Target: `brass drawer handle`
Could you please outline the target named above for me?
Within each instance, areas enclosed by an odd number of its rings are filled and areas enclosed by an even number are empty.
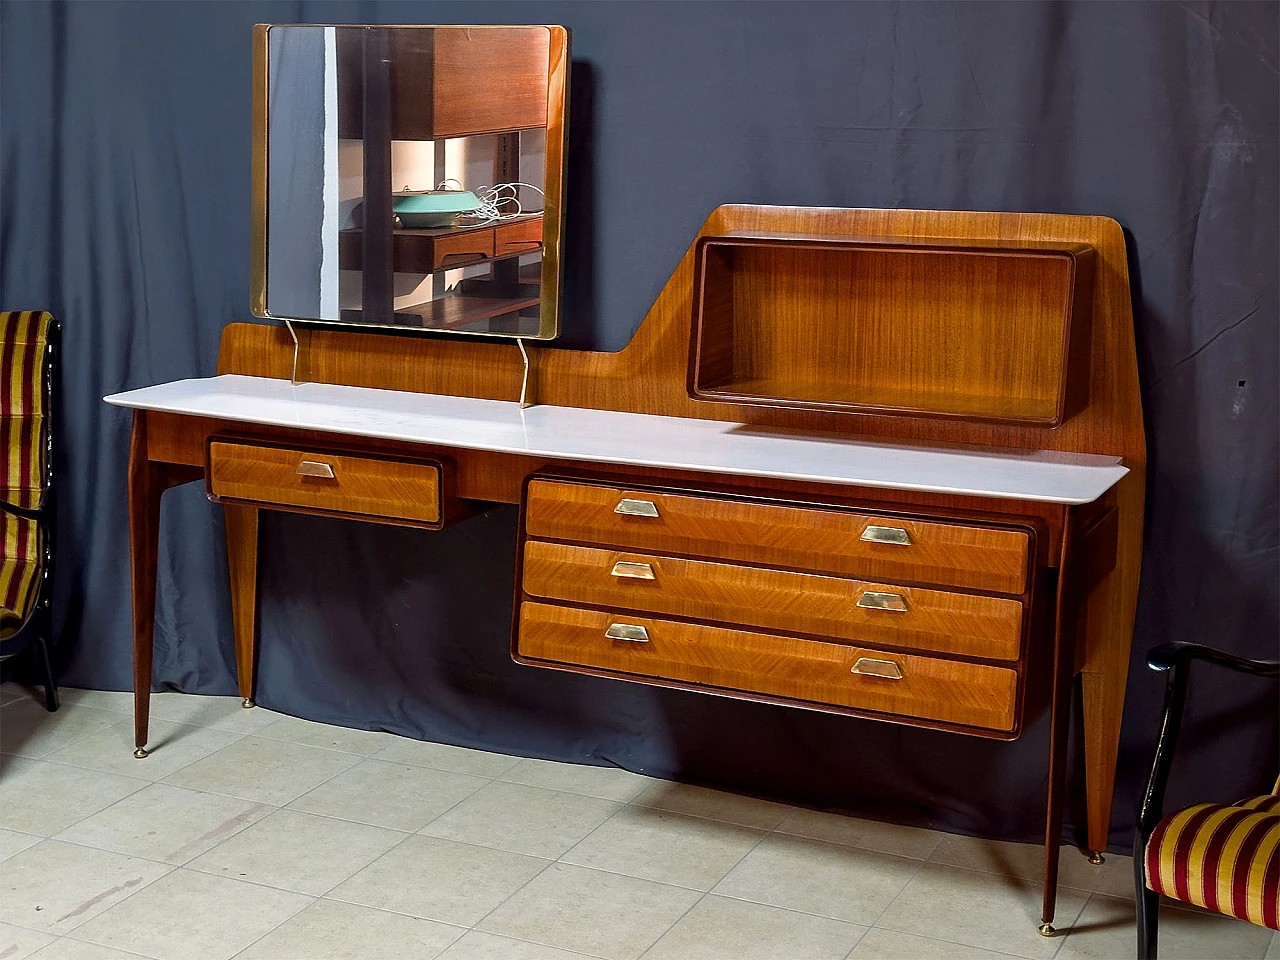
[[[626,561],[617,561],[613,567],[611,572],[613,576],[621,578],[630,578],[648,580],[654,580],[655,576],[653,568],[650,564],[646,563]]]
[[[605,636],[610,639],[638,642],[649,642],[649,637],[647,630],[644,626],[618,623],[612,623],[605,632]]]
[[[904,675],[898,664],[892,661],[862,657],[858,659],[850,671],[855,674],[877,677],[890,680],[901,680]]]
[[[656,518],[660,516],[657,507],[652,501],[637,499],[623,498],[617,505],[613,511],[617,514],[630,516],[649,517]]]
[[[302,460],[295,470],[295,475],[328,479],[335,479],[335,474],[332,466],[325,462],[309,460]]]
[[[864,530],[859,539],[868,542],[903,545],[912,545],[912,540],[907,530],[899,527],[869,525]]]
[[[908,607],[905,597],[899,594],[884,592],[866,591],[861,594],[856,602],[856,606],[860,608],[900,612],[908,612]]]

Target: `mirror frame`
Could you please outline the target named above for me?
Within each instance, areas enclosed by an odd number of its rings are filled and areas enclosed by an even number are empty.
[[[566,168],[570,50],[570,31],[565,26],[542,24],[467,25],[463,24],[255,24],[253,33],[252,126],[251,311],[257,318],[301,325],[335,327],[354,332],[427,334],[511,339],[552,340],[559,335],[563,263],[562,248],[564,233],[563,190]],[[314,318],[284,317],[271,314],[267,309],[268,199],[268,41],[269,31],[276,27],[326,27],[389,29],[453,29],[478,30],[540,27],[549,31],[549,49],[543,231],[543,254],[540,299],[539,329],[536,335],[365,324]]]

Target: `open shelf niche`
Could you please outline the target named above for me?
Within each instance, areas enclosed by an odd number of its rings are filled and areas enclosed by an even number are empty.
[[[1087,243],[1020,243],[746,233],[702,238],[696,253],[689,394],[695,399],[863,413],[950,418],[1055,427],[1087,403],[1094,250]]]

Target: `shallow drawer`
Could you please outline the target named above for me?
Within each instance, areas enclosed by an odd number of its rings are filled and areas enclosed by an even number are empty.
[[[517,253],[533,252],[541,247],[543,232],[542,217],[510,223],[497,226],[494,231],[494,256],[501,256]]]
[[[214,440],[209,447],[209,493],[221,498],[434,524],[441,519],[441,477],[439,465],[330,454]]]
[[[433,267],[437,269],[461,266],[491,257],[494,252],[494,236],[491,230],[476,231],[436,237],[433,242]]]
[[[1002,660],[1018,660],[1022,627],[1022,604],[1016,600],[870,582],[819,575],[529,540],[524,546],[523,587],[527,594],[549,599],[760,627],[779,631],[821,635],[837,639]]]
[[[1003,731],[1013,730],[1016,717],[1017,673],[1008,668],[901,654],[828,643],[525,601],[521,606],[517,646],[519,659],[585,667],[638,678],[651,678]]]
[[[536,479],[528,485],[525,524],[528,536],[622,547],[650,552],[692,555],[892,581],[945,585],[1012,594],[1023,593],[1027,575],[1029,536],[1023,531],[899,517],[831,508],[787,505],[692,494],[629,490],[625,487]]]

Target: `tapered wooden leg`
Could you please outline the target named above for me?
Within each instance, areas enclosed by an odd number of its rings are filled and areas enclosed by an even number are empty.
[[[1062,671],[1067,676],[1059,682],[1055,678],[1051,723],[1049,771],[1045,841],[1045,858],[1041,934],[1052,937],[1056,932],[1052,925],[1055,914],[1063,813],[1063,796],[1065,784],[1067,734],[1069,726],[1071,691],[1070,666]]]
[[[134,413],[131,440],[128,479],[128,497],[133,625],[135,757],[145,757],[148,737],[149,707],[152,672],[158,543],[161,495],[165,487],[163,465],[151,462],[147,457],[146,412],[139,410]]]
[[[202,468],[186,465],[173,465],[150,460],[148,456],[146,411],[136,410],[133,418],[128,475],[128,500],[132,610],[133,614],[135,757],[142,758],[147,756],[150,693],[152,674],[160,508],[162,494],[168,487],[200,479],[203,475]]]
[[[234,629],[238,684],[243,706],[248,707],[253,705],[256,657],[256,603],[259,542],[258,534],[259,508],[237,504],[225,503],[224,507]]]
[[[1125,477],[1116,488],[1119,526],[1114,569],[1095,587],[1083,604],[1085,621],[1084,654],[1082,668],[1083,740],[1085,759],[1088,841],[1089,850],[1101,853],[1107,849],[1121,728],[1141,567],[1144,478],[1140,469]]]
[[[1079,622],[1075,610],[1076,589],[1073,581],[1074,573],[1070,560],[1071,539],[1074,535],[1075,517],[1069,513],[1064,528],[1064,550],[1059,569],[1059,580],[1056,599],[1053,647],[1049,769],[1045,837],[1045,867],[1040,934],[1053,937],[1056,932],[1052,924],[1055,915],[1063,812],[1063,796],[1065,784],[1067,736],[1070,716],[1072,681],[1074,673],[1076,637]]]
[[[1081,674],[1084,730],[1088,835],[1089,849],[1099,854],[1107,850],[1127,672],[1117,676],[1086,671]]]

